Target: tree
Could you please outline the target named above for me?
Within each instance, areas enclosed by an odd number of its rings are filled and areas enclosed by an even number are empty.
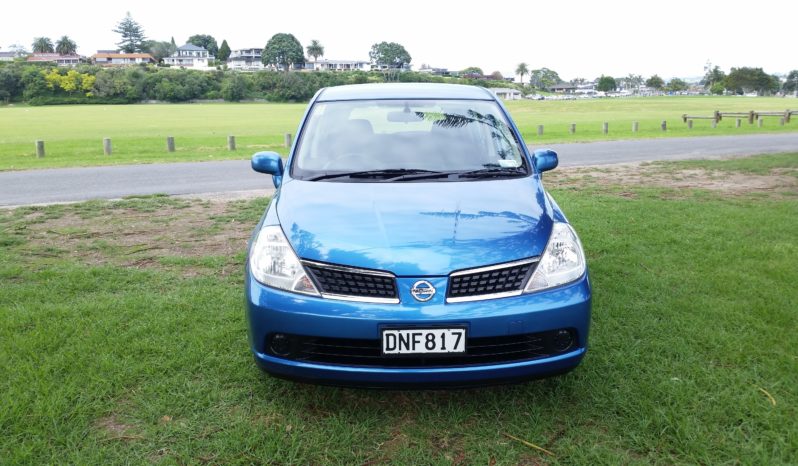
[[[500,81],[504,79],[504,78],[501,72],[497,71],[493,71],[488,77],[489,79],[494,80]]]
[[[688,89],[687,83],[683,80],[679,78],[673,78],[668,84],[666,90],[673,92],[678,92],[683,91]]]
[[[523,63],[519,63],[515,71],[516,75],[519,75],[520,77],[521,84],[523,85],[523,79],[525,75],[529,74],[529,71],[528,66],[526,63],[522,62]]]
[[[152,40],[146,41],[142,44],[143,51],[152,55],[156,62],[161,62],[166,57],[173,55],[176,50],[176,46],[173,46],[169,41],[157,41]]]
[[[217,60],[222,62],[226,62],[231,54],[231,50],[226,40],[223,40],[218,52],[216,56]]]
[[[654,89],[661,90],[664,86],[664,81],[662,78],[655,74],[650,77],[650,78],[646,80],[645,84],[646,86]]]
[[[16,43],[9,46],[9,50],[13,52],[14,52],[15,56],[18,57],[23,57],[29,54],[26,48],[22,45],[18,43]]]
[[[227,101],[237,102],[246,97],[248,92],[248,81],[240,72],[233,72],[233,74],[222,83],[221,90],[222,98]]]
[[[798,70],[791,70],[788,74],[782,88],[785,93],[794,93],[798,91]]]
[[[544,67],[544,68],[534,70],[530,71],[530,84],[538,88],[548,88],[554,85],[562,82],[562,81],[557,72]]]
[[[740,68],[732,68],[724,81],[725,88],[737,94],[741,94],[754,91],[760,94],[764,94],[777,91],[781,86],[778,79],[765,73],[762,68],[757,68],[744,67]]]
[[[468,67],[459,72],[462,75],[470,75],[472,76],[477,75],[481,78],[484,74],[482,69],[478,67],[472,66],[473,67]]]
[[[394,42],[389,42],[374,43],[369,53],[370,61],[380,68],[397,69],[401,69],[406,67],[410,64],[412,59],[410,55],[402,45]]]
[[[72,40],[68,36],[64,35],[57,42],[55,48],[56,53],[63,55],[72,55],[76,53],[77,49],[77,44]]]
[[[313,57],[314,61],[317,61],[319,56],[324,56],[324,48],[318,40],[312,40],[310,44],[306,48],[307,54],[309,57]]]
[[[121,41],[116,44],[123,52],[128,53],[143,52],[143,44],[146,39],[143,29],[137,22],[133,20],[129,12],[125,16],[112,31],[121,35]]]
[[[219,50],[218,45],[216,40],[213,36],[205,34],[199,34],[195,35],[192,35],[186,42],[196,46],[201,47],[207,50],[211,56],[216,57]]]
[[[713,68],[708,67],[707,71],[705,75],[702,79],[700,83],[707,89],[711,89],[716,83],[721,83],[725,80],[726,76],[725,72],[721,71],[718,65]]]
[[[598,91],[607,92],[614,91],[617,87],[616,81],[613,77],[609,76],[602,75],[598,80],[597,89]]]
[[[35,53],[54,53],[54,47],[52,41],[47,37],[35,37],[32,46],[32,51]]]
[[[289,72],[291,65],[304,64],[304,50],[299,41],[292,34],[284,33],[276,33],[267,43],[262,54],[262,62],[267,65],[273,65]]]

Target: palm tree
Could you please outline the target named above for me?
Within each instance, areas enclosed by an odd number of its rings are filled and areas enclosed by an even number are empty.
[[[324,48],[318,40],[312,40],[310,44],[306,47],[307,55],[313,57],[315,62],[319,56],[324,56]]]
[[[32,46],[32,51],[35,53],[54,53],[54,47],[52,42],[49,38],[45,37],[38,37],[33,40]]]
[[[77,50],[77,46],[75,41],[71,40],[68,36],[64,35],[56,42],[55,51],[61,55],[70,55],[75,54]]]
[[[529,71],[528,66],[526,63],[522,62],[522,63],[518,64],[517,69],[516,67],[515,73],[520,76],[521,82],[522,86],[523,84],[523,79],[525,75],[529,74]]]

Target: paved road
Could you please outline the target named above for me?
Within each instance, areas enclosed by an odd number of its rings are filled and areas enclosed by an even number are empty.
[[[231,161],[158,164],[0,172],[0,206],[8,206],[78,201],[92,199],[113,199],[133,195],[164,193],[172,195],[232,192],[271,189],[271,177],[251,171],[248,160]],[[587,143],[554,144],[547,146],[559,152],[561,166],[597,165],[657,160],[673,160],[798,151],[798,132],[781,134],[649,139],[621,141],[606,141]]]

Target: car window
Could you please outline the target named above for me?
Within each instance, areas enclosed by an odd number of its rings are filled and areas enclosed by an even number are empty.
[[[513,169],[515,176],[527,174],[527,170],[522,151],[499,106],[491,101],[457,100],[370,100],[359,101],[318,102],[313,106],[300,138],[291,173],[294,178],[309,179],[329,174],[376,170],[418,170],[440,172],[464,172],[489,169]]]

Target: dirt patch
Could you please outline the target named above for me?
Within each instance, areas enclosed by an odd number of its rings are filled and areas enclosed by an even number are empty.
[[[140,439],[141,437],[133,434],[134,426],[121,422],[114,414],[106,417],[98,419],[95,423],[95,428],[105,433],[109,439],[114,439],[129,440]]]
[[[119,265],[136,268],[165,267],[165,263],[179,266],[185,275],[200,274],[203,268],[203,258],[214,257],[232,261],[244,251],[255,222],[243,222],[230,215],[236,208],[231,201],[210,201],[186,200],[175,203],[166,202],[156,208],[144,210],[113,204],[88,211],[84,208],[68,208],[62,216],[42,222],[27,222],[28,247],[32,256],[42,251],[54,251],[92,265],[105,264]],[[232,272],[235,267],[223,267],[222,274]],[[33,213],[31,219],[41,214]]]
[[[686,169],[676,170],[656,165],[636,163],[613,165],[563,168],[545,175],[544,179],[548,187],[567,188],[575,188],[593,186],[652,187],[679,189],[703,189],[733,195],[756,193],[763,193],[779,197],[786,193],[798,193],[798,178],[786,171],[777,169],[768,175],[758,175],[727,171],[716,171],[701,169]],[[635,197],[634,193],[624,191],[620,195],[627,197]]]

